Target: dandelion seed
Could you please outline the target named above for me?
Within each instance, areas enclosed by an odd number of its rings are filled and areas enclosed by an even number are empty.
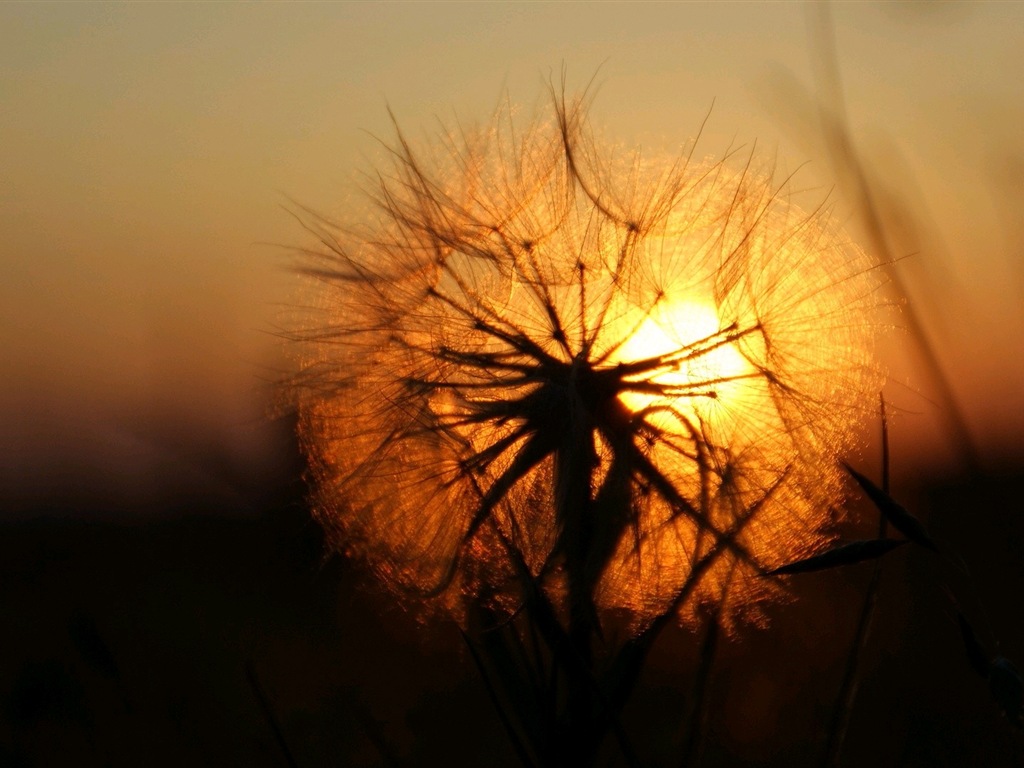
[[[415,151],[400,132],[372,196],[378,214],[372,224],[346,229],[316,218],[310,225],[325,246],[306,269],[317,280],[320,313],[303,336],[308,352],[299,382],[302,439],[317,483],[316,512],[339,548],[367,561],[387,584],[460,614],[463,601],[484,595],[511,610],[524,597],[523,570],[575,624],[592,630],[605,614],[626,613],[638,627],[686,598],[682,621],[727,590],[728,615],[749,618],[774,585],[753,576],[822,548],[828,515],[841,494],[842,475],[837,462],[879,384],[869,356],[877,277],[869,260],[834,227],[824,210],[801,212],[750,158],[744,168],[686,157],[666,164],[614,154],[588,133],[585,102],[556,99],[554,120],[523,128],[506,112],[481,131],[444,133],[436,146]]]

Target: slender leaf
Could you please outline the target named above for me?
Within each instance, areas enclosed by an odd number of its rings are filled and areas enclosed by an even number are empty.
[[[912,541],[935,552],[939,551],[928,534],[924,525],[913,515],[869,479],[845,463],[845,468],[888,521],[901,533]]]
[[[909,543],[905,540],[883,539],[873,539],[873,540],[857,541],[841,545],[824,553],[790,563],[768,571],[765,575],[782,575],[812,572],[856,563],[871,559],[876,559],[904,544]]]

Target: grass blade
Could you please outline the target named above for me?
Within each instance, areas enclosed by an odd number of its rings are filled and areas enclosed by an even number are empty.
[[[841,545],[824,553],[790,563],[768,571],[765,576],[794,574],[811,572],[858,563],[867,560],[878,559],[894,549],[907,543],[907,540],[884,539],[874,539],[862,541],[856,541]]]
[[[845,468],[888,521],[895,528],[910,540],[934,552],[938,552],[937,548],[928,534],[924,525],[886,492],[873,483],[870,479],[858,472],[849,465],[844,463]]]

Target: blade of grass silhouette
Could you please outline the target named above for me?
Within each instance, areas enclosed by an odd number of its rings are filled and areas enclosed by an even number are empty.
[[[394,746],[390,744],[383,731],[380,724],[372,715],[365,705],[355,701],[352,705],[354,712],[354,716],[362,728],[367,738],[382,760],[382,764],[390,768],[401,768],[402,762],[398,757]]]
[[[558,697],[556,672],[561,669],[569,679],[584,677],[596,693],[598,703],[602,709],[602,718],[595,723],[594,746],[598,746],[607,731],[611,730],[615,737],[623,757],[630,768],[641,768],[620,720],[618,711],[606,697],[593,675],[593,670],[578,653],[568,634],[558,619],[556,611],[539,583],[530,570],[518,548],[493,521],[489,520],[489,524],[502,544],[518,574],[520,584],[524,591],[527,610],[535,620],[531,625],[539,630],[552,654],[551,682],[547,688],[549,706],[556,718],[555,703]]]
[[[819,554],[778,567],[766,572],[766,576],[801,574],[855,564],[868,560],[876,560],[895,549],[910,542],[906,540],[888,539],[873,539],[845,543]]]
[[[252,659],[246,659],[244,665],[246,677],[273,734],[276,742],[289,768],[299,768],[295,760],[276,715],[273,707],[259,680]]]
[[[879,403],[881,427],[882,473],[881,477],[882,481],[881,489],[884,494],[888,495],[890,492],[890,480],[891,476],[890,459],[890,448],[888,419],[884,394],[879,392]]]
[[[874,484],[871,480],[848,465],[844,463],[844,467],[866,494],[883,516],[894,528],[915,543],[934,552],[939,552],[923,524],[885,491]]]
[[[641,631],[625,643],[613,660],[601,684],[608,700],[611,712],[617,714],[628,700],[638,680],[649,652],[660,634],[690,597],[705,574],[729,548],[729,542],[734,541],[743,531],[783,482],[785,473],[719,538],[715,540],[710,550],[693,564],[685,582],[677,592],[670,604]]]
[[[519,713],[520,724],[529,734],[531,743],[538,744],[542,735],[536,719],[538,708],[544,694],[544,684],[534,667],[517,628],[517,621],[523,613],[521,609],[508,618],[495,615],[493,608],[482,601],[474,601],[469,618],[474,633],[494,668],[513,710]]]
[[[460,632],[472,658],[494,708],[521,763],[528,768],[538,765],[531,756],[503,706],[482,659],[469,636],[465,631],[460,629]]]
[[[733,574],[731,568],[729,576],[725,579],[720,597],[706,621],[705,635],[701,644],[697,670],[692,688],[693,702],[681,753],[680,768],[693,768],[699,764],[702,754],[709,713],[708,702],[709,685],[718,647],[720,632],[720,623]]]
[[[808,7],[812,27],[810,36],[812,46],[817,52],[817,66],[813,68],[817,83],[819,117],[835,169],[852,187],[873,249],[900,296],[908,296],[904,282],[893,266],[896,262],[890,248],[869,175],[852,139],[843,85],[836,52],[835,28],[829,3],[816,3]],[[953,450],[957,452],[968,471],[977,474],[981,467],[979,455],[966,418],[923,322],[913,306],[908,303],[903,307],[909,332],[916,342],[938,392],[949,431]]]
[[[828,732],[823,765],[827,768],[839,768],[842,749],[852,712],[857,690],[860,661],[868,641],[878,599],[878,594],[882,571],[882,559],[877,559],[865,595],[854,638],[851,646]],[[889,458],[889,436],[884,394],[880,393],[879,398],[883,465],[882,470],[883,484],[887,486],[890,475]],[[886,515],[879,515],[878,540],[886,539],[888,525]],[[887,495],[889,488],[885,487],[884,491]]]
[[[944,586],[943,590],[952,605],[966,654],[971,667],[979,676],[989,681],[990,694],[999,706],[1004,717],[1017,729],[1021,729],[1024,712],[1024,683],[1019,672],[1014,664],[1003,655],[993,655],[987,651],[961,609],[959,603],[949,588]]]

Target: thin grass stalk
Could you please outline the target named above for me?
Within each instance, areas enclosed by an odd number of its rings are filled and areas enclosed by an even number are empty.
[[[896,261],[885,235],[885,229],[864,164],[851,138],[843,85],[836,53],[835,29],[829,2],[813,4],[813,39],[816,44],[819,66],[815,68],[818,79],[819,113],[828,148],[837,171],[852,185],[866,231],[874,250],[899,296],[908,296],[904,280],[893,267]],[[950,441],[968,471],[975,475],[981,470],[980,458],[961,406],[922,320],[912,304],[903,305],[903,313],[909,333],[916,342],[931,379],[937,388],[942,412],[946,415]]]
[[[623,708],[630,697],[645,664],[649,653],[660,634],[692,596],[706,573],[728,549],[728,543],[740,535],[764,502],[775,492],[773,487],[741,517],[733,525],[721,540],[714,543],[710,551],[699,558],[694,564],[689,575],[670,605],[641,632],[625,643],[619,650],[606,677],[604,688],[611,714],[618,714]]]
[[[512,541],[495,527],[495,531],[519,574],[524,593],[523,617],[533,650],[532,656],[525,654],[525,641],[512,621],[506,626],[524,652],[522,659],[541,683],[537,689],[537,705],[547,733],[532,745],[542,766],[585,766],[585,746],[594,752],[586,758],[592,762],[607,733],[612,733],[627,768],[642,768],[619,716],[620,707],[614,707],[594,676],[594,668],[578,652],[567,631],[559,622],[552,607]],[[584,732],[565,731],[565,713],[559,711],[560,678],[570,684],[575,680],[583,679],[590,695],[587,728]],[[499,716],[511,734],[515,729],[490,679],[485,682],[493,704],[500,709]],[[486,675],[478,649],[471,647],[471,651],[482,675]],[[584,737],[591,740],[581,745],[573,741]],[[546,662],[541,646],[547,650],[551,662]],[[526,749],[516,731],[515,739]],[[546,675],[548,681],[545,686],[542,682]]]
[[[717,610],[715,615],[709,619],[701,647],[699,661],[692,687],[694,699],[683,744],[680,768],[695,768],[699,763],[702,755],[708,716],[708,693],[711,674],[717,653],[720,630],[719,621],[721,612]]]
[[[283,757],[289,768],[298,768],[298,764],[293,755],[286,739],[271,702],[260,683],[253,662],[248,658],[245,662],[245,671],[247,679],[265,717]]]
[[[367,738],[376,750],[382,761],[383,765],[389,768],[401,768],[402,763],[399,759],[395,750],[383,733],[379,723],[375,720],[367,709],[362,706],[357,706],[355,714]]]
[[[882,558],[875,561],[846,665],[836,704],[829,727],[823,768],[839,768],[843,745],[850,721],[859,683],[860,663],[868,642],[877,603],[882,570]],[[884,397],[880,395],[881,434],[882,438],[882,469],[883,491],[889,494],[889,480],[890,476],[888,428]],[[888,527],[886,516],[880,514],[877,535],[878,540],[886,538]]]
[[[493,683],[482,658],[467,633],[463,631],[462,636],[477,669],[486,691],[519,760],[527,768],[536,768],[537,764],[531,756],[504,706]]]
[[[715,604],[714,609],[708,619],[703,640],[701,646],[698,667],[695,674],[693,686],[693,702],[687,729],[684,738],[680,768],[697,768],[703,754],[704,740],[709,715],[708,702],[709,684],[717,655],[721,630],[721,622],[732,579],[732,572],[723,587],[721,599]]]

